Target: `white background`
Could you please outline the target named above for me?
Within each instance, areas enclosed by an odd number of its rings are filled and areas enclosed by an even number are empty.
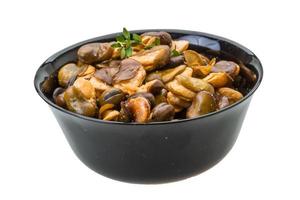
[[[117,1],[112,0],[100,1],[34,1],[30,0],[20,1],[9,0],[0,2],[0,61],[1,65],[0,84],[1,91],[0,106],[0,199],[126,199],[152,199],[300,199],[300,133],[299,129],[300,83],[300,53],[299,8],[295,1],[212,1],[165,1],[161,0]],[[124,25],[130,30],[149,28],[168,28],[194,30],[212,33],[232,39],[253,50],[263,63],[265,74],[262,84],[254,96],[239,137],[232,151],[216,166],[200,175],[183,181],[160,185],[140,185],[123,183],[109,179],[95,173],[86,167],[79,161],[71,150],[48,106],[37,95],[33,86],[34,73],[42,62],[55,52],[75,43],[89,38],[120,31]]]

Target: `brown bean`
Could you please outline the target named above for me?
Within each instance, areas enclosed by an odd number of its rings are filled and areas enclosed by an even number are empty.
[[[157,79],[154,80],[150,81],[139,87],[140,88],[136,91],[139,92],[147,92],[151,93],[155,95],[160,93],[163,88],[164,90],[165,86],[162,81],[161,81]]]
[[[103,92],[99,98],[99,101],[100,105],[111,104],[118,106],[123,99],[124,99],[125,95],[123,91],[119,89],[115,88],[109,88]]]
[[[190,101],[195,97],[196,93],[188,89],[180,84],[179,84],[177,80],[174,80],[166,84],[167,89],[173,93],[174,94],[178,96],[178,97],[188,101]]]
[[[222,87],[232,84],[232,80],[233,81],[229,75],[228,75],[224,72],[220,72],[216,73],[211,73],[203,79],[205,81],[209,83],[215,87],[216,88]]]
[[[240,70],[240,66],[234,62],[230,61],[220,60],[222,61],[217,62],[212,68],[212,72],[224,72],[231,76],[233,78],[237,76],[239,74]]]
[[[183,52],[185,60],[187,65],[191,67],[192,66],[197,65],[204,66],[208,64],[209,64],[209,59],[203,55],[195,51],[191,50],[187,50]]]
[[[110,43],[90,43],[80,47],[77,53],[78,57],[79,60],[84,63],[88,64],[92,64],[98,62],[99,62],[110,59],[112,56],[113,52],[113,48],[112,48]]]
[[[103,115],[103,120],[112,121],[116,121],[118,118],[120,114],[120,112],[116,110],[108,110],[104,112]]]
[[[214,111],[216,110],[216,104],[215,99],[212,94],[206,91],[202,91],[198,93],[197,94],[193,100],[192,104],[187,110],[186,117],[189,118],[197,117]]]
[[[224,96],[226,96],[228,99],[230,104],[232,104],[238,101],[243,98],[243,95],[239,92],[231,88],[223,87],[221,88],[219,88],[217,92],[221,95]]]
[[[184,100],[178,97],[171,92],[168,92],[167,95],[167,99],[168,103],[174,106],[180,107],[187,108],[191,105],[191,102],[187,101]]]
[[[63,87],[67,87],[68,86],[71,79],[73,78],[75,81],[77,77],[77,75],[82,69],[82,68],[77,66],[76,64],[72,63],[68,63],[59,69],[58,74],[58,81],[59,85]]]
[[[152,121],[169,121],[173,119],[175,114],[175,110],[173,106],[169,104],[165,103],[161,103],[154,107],[152,111]]]
[[[159,46],[154,46],[154,47],[148,50],[141,51],[133,56],[131,58],[141,63],[146,71],[151,71],[162,68],[163,67],[169,62],[170,56],[170,48],[166,45],[157,45]]]
[[[64,108],[65,106],[66,108],[66,103],[64,99],[64,94],[65,90],[66,89],[59,87],[55,89],[52,96],[55,103],[56,104],[59,106]]]
[[[82,92],[77,88],[75,86],[71,86],[65,91],[64,95],[64,99],[66,103],[68,110],[87,116],[93,117],[95,116],[97,112],[97,107],[95,98],[87,99],[82,96]]]
[[[149,120],[151,107],[149,101],[144,97],[135,97],[137,98],[132,98],[127,101],[126,106],[129,111],[131,114],[135,122],[141,123],[145,123]]]
[[[240,67],[240,71],[241,75],[245,77],[249,82],[253,84],[254,83],[256,82],[257,78],[256,74],[250,69],[243,64],[241,62]]]
[[[159,38],[160,42],[160,44],[165,45],[171,46],[172,42],[172,38],[170,34],[166,32],[161,31],[159,32],[146,32],[141,35],[141,37],[147,36],[151,36],[154,37]]]
[[[214,87],[205,81],[202,80],[202,79],[190,77],[182,75],[178,75],[177,77],[176,75],[176,80],[181,84],[187,88],[195,92],[198,92],[204,90],[209,92],[213,94],[214,92]]]
[[[155,98],[153,94],[152,93],[144,92],[138,92],[134,94],[129,96],[128,99],[129,100],[133,98],[142,97],[146,98],[149,102],[152,108],[153,107],[155,106]]]
[[[174,67],[184,64],[184,57],[181,55],[175,57],[171,57],[168,63],[168,67]]]
[[[218,101],[218,109],[221,109],[226,107],[230,105],[230,103],[228,97],[224,96],[219,96]]]

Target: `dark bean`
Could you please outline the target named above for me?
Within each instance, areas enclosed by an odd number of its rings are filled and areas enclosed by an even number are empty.
[[[153,108],[152,115],[152,121],[169,121],[173,119],[175,114],[175,110],[173,106],[169,104],[165,103],[161,103],[159,104]]]

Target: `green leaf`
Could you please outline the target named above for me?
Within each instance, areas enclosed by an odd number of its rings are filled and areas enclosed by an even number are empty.
[[[150,49],[155,46],[160,45],[160,39],[158,38],[156,38],[154,42],[151,44],[143,48],[146,49]]]
[[[124,39],[129,39],[130,41],[130,34],[126,28],[124,26],[123,31],[123,36],[126,38]]]
[[[134,33],[132,37],[134,41],[138,42],[139,44],[141,42],[141,38],[138,34]]]
[[[131,43],[131,45],[137,45],[141,43],[134,40],[132,40]]]
[[[121,42],[121,43],[125,41],[125,39],[123,35],[119,35],[116,37],[116,41]]]
[[[124,59],[126,55],[126,53],[125,48],[122,48],[120,54],[121,59]]]
[[[154,44],[155,46],[160,45],[160,39],[158,38],[156,38],[154,42]]]
[[[114,43],[110,46],[113,48],[117,48],[121,47],[121,44],[119,43]]]
[[[130,57],[132,54],[132,49],[133,48],[130,47],[126,48],[125,52],[126,50],[126,57]]]
[[[125,42],[125,44],[127,48],[131,46],[131,40],[130,39],[126,39]]]
[[[171,56],[171,57],[175,57],[181,55],[178,51],[174,49],[173,51],[172,49]]]

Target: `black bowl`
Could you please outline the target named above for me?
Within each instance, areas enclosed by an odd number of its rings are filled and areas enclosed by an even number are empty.
[[[179,30],[162,30],[169,32],[173,38],[183,37],[189,40],[192,48],[198,48],[204,51],[217,53],[221,51],[225,55],[230,55],[241,61],[255,72],[257,76],[257,81],[247,95],[240,101],[220,111],[214,112],[197,118],[174,121],[140,124],[104,121],[83,116],[64,109],[54,104],[41,90],[41,83],[51,74],[64,64],[76,60],[76,52],[81,45],[91,42],[96,42],[112,41],[119,33],[107,35],[84,41],[69,47],[53,55],[42,64],[36,73],[34,84],[37,92],[44,101],[49,104],[71,147],[80,160],[90,168],[98,173],[111,178],[127,182],[142,183],[163,183],[187,178],[198,174],[208,169],[216,164],[227,154],[234,144],[237,138],[253,94],[262,80],[263,72],[261,64],[257,57],[249,50],[241,45],[221,37],[199,32]],[[155,30],[140,30],[132,32],[141,33]]]

